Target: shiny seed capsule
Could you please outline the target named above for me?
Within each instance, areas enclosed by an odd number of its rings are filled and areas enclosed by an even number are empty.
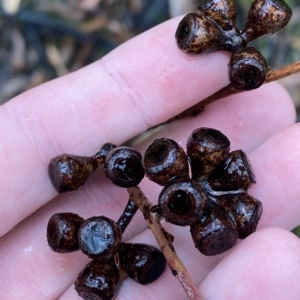
[[[136,244],[122,243],[119,253],[120,264],[128,274],[130,278],[134,279],[137,282],[144,285],[154,282],[155,280],[159,278],[165,269],[167,263],[165,258],[162,252],[153,246],[145,244]]]
[[[212,20],[218,24],[221,28],[227,31],[230,31],[235,30],[236,24],[235,26],[236,20],[236,8],[233,0],[201,0],[198,9],[198,14],[203,14],[208,18]]]
[[[94,161],[91,157],[78,156],[65,154],[56,157],[51,160],[49,166],[49,175],[52,183],[56,190],[60,193],[68,192],[76,190],[83,185],[84,185],[89,176],[94,172],[97,166]]]
[[[246,191],[251,185],[256,182],[254,174],[252,168],[248,159],[245,153],[241,150],[237,150],[230,153],[225,161],[217,168],[215,172],[210,175],[207,180],[211,188],[216,191],[230,191],[242,189]]]
[[[246,47],[248,48],[241,49],[235,52],[232,56],[229,63],[229,76],[230,82],[236,89],[243,90],[250,90],[259,88],[265,81],[266,79],[268,68],[266,60],[258,50],[252,47]]]
[[[262,214],[263,209],[262,202],[246,193],[239,193],[237,194],[233,194],[217,196],[213,197],[213,200],[219,205],[226,210],[235,221],[237,225],[238,233],[240,239],[244,239],[255,231]]]
[[[67,253],[79,250],[77,234],[80,227],[85,220],[76,214],[70,213],[57,213],[52,215],[48,222],[47,229],[47,238],[48,244],[51,249],[56,252],[63,253]]]
[[[251,5],[249,12],[247,21],[244,29],[241,34],[242,37],[246,43],[247,43],[264,35],[273,34],[286,26],[290,20],[292,15],[292,10],[284,1],[280,0],[255,0]]]
[[[238,235],[237,226],[231,216],[226,213],[226,211],[219,207],[211,204],[207,206],[205,211],[198,221],[191,225],[190,229],[193,240],[196,248],[203,254],[208,256],[212,256],[221,254],[227,251],[233,247],[236,243],[238,239]]]
[[[80,297],[86,300],[112,300],[116,297],[118,289],[120,282],[120,276],[115,262],[113,258],[106,261],[102,261],[94,260],[89,263],[85,267],[80,273],[75,283],[75,289]]]
[[[183,181],[173,182],[165,187],[161,192],[158,199],[158,203],[161,215],[169,222],[173,224],[184,226],[189,225],[196,221],[202,213],[207,199],[205,191],[193,180],[181,180]]]
[[[225,159],[227,158],[229,152],[230,144],[229,140],[224,134],[217,130],[209,128],[202,127],[202,128],[195,129],[189,137],[187,143],[187,153],[190,160],[192,173],[192,179],[198,180],[203,178],[214,171],[219,164]]]
[[[228,39],[221,31],[216,24],[211,21],[204,16],[198,15],[199,14],[190,13],[185,16],[179,24],[175,35],[177,42],[179,48],[187,53],[199,53],[212,51],[219,50],[223,49]]]
[[[78,232],[78,240],[81,251],[91,258],[96,258],[101,260],[111,258],[118,250],[121,242],[122,234],[120,229],[118,225],[112,220],[108,218],[103,216],[93,217],[88,219],[83,223]]]
[[[72,155],[66,154],[60,155],[52,159],[49,164],[48,169],[49,176],[52,183],[56,190],[60,193],[68,192],[77,190],[84,185],[87,180],[94,172],[104,161],[105,157],[109,151],[115,147],[115,145],[110,143],[105,143],[101,148],[95,155],[91,157]]]
[[[171,139],[162,138],[156,140],[147,147],[143,160],[143,164],[145,171],[146,176],[151,180],[160,185],[164,186],[173,180],[180,179],[184,179],[188,178],[189,174],[189,167],[187,157],[182,147],[178,143]]]
[[[110,178],[112,182],[121,187],[126,187],[124,188],[132,187],[140,183],[144,176],[144,170],[142,164],[142,158],[141,154],[137,151],[131,148],[123,146],[124,147],[118,147],[112,150],[107,154],[104,165],[104,169],[107,176]]]

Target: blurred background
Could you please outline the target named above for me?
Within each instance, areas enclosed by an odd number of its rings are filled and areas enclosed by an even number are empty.
[[[174,16],[196,11],[199,0],[124,0],[0,0],[0,105],[16,95],[37,85],[76,70],[98,59],[122,43],[136,35]],[[266,58],[270,67],[276,68],[300,60],[300,7],[299,0],[285,0],[293,10],[293,17],[287,27],[275,35],[262,38],[256,41],[255,45],[263,54]],[[300,73],[281,80],[290,92],[300,114]],[[251,0],[236,0],[238,15],[238,27],[243,28],[251,2]]]
[[[0,0],[0,105],[17,95],[37,85],[76,70],[100,58],[108,52],[132,37],[174,16],[196,11],[199,1],[195,0]],[[277,34],[259,39],[253,43],[263,54],[267,60],[270,67],[277,68],[300,60],[300,5],[299,0],[285,0],[293,10],[293,16],[288,26]],[[300,121],[300,73],[281,80],[282,84],[287,88],[295,103],[298,113],[298,121]],[[238,27],[243,29],[252,0],[236,0],[238,15]],[[300,227],[294,230],[300,234]]]
[[[79,0],[0,0],[0,105],[14,96],[37,85],[76,70],[98,59],[122,43],[136,35],[174,16],[196,11],[199,0]],[[255,42],[255,46],[261,51],[268,61],[270,67],[279,67],[300,60],[300,7],[299,0],[285,0],[293,10],[293,18],[286,28],[274,35],[262,38]],[[297,107],[300,108],[300,73],[281,80],[291,94]],[[243,28],[251,2],[251,0],[236,0],[239,28]]]

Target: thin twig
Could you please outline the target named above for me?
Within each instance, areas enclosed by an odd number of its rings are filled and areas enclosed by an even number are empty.
[[[178,256],[171,242],[161,224],[155,213],[151,212],[151,204],[138,186],[134,186],[136,187],[128,188],[128,192],[131,199],[132,199],[142,212],[146,221],[147,221],[149,227],[155,237],[160,248],[164,255],[173,274],[178,280],[182,286],[190,300],[204,300],[204,299],[197,287],[195,285],[190,275],[186,269],[184,265]]]
[[[121,230],[122,233],[125,233],[124,232],[131,221],[133,217],[138,209],[138,208],[133,200],[129,199],[127,204],[122,214],[117,222],[118,225]]]
[[[237,90],[230,83],[212,95],[208,97],[174,117],[171,118],[162,124],[170,123],[176,120],[191,116],[196,116],[203,111],[206,106],[212,103],[221,99],[237,93],[246,92],[243,90]],[[268,83],[273,81],[278,80],[293,74],[300,72],[300,61],[289,65],[278,69],[270,69],[268,72],[267,77],[264,83]]]
[[[300,72],[300,61],[298,61],[294,63],[284,67],[277,69],[273,69],[269,70],[265,83],[268,83],[272,81],[278,80],[296,73],[299,72]]]

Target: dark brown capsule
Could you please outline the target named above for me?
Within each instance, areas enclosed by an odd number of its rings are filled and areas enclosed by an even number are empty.
[[[282,0],[255,0],[252,4],[250,8],[247,21],[244,29],[241,35],[245,42],[247,43],[264,35],[273,34],[286,26],[290,20],[292,15],[292,11],[290,7]]]
[[[121,243],[122,235],[121,231],[118,225],[112,220],[108,218],[103,216],[93,217],[86,220],[81,226],[78,232],[78,240],[81,251],[91,258],[101,260],[110,258],[117,253],[118,250]]]
[[[236,89],[243,90],[250,90],[255,89],[261,86],[265,81],[267,74],[268,68],[266,60],[258,50],[252,47],[246,47],[248,48],[241,49],[235,52],[231,57],[229,64],[229,76],[230,82]]]
[[[209,176],[207,180],[211,188],[216,191],[233,191],[241,189],[247,191],[251,184],[255,183],[255,177],[253,172],[249,161],[245,153],[241,150],[237,150],[230,153],[225,161],[219,167],[216,171]]]
[[[169,222],[173,224],[184,226],[189,225],[196,221],[202,213],[207,200],[206,194],[202,188],[195,181],[191,180],[181,180],[183,181],[173,182],[166,186],[161,192],[158,199],[158,203],[160,210],[162,216]]]
[[[224,49],[224,46],[228,40],[227,36],[222,34],[222,32],[218,26],[204,16],[192,13],[185,16],[179,24],[175,35],[177,42],[179,48],[187,53],[200,53],[204,52],[220,50]]]
[[[163,186],[167,185],[171,181],[177,179],[184,179],[188,178],[189,174],[189,167],[187,157],[182,147],[178,143],[171,139],[163,138],[159,139],[156,139],[153,143],[149,145],[145,153],[143,160],[143,164],[146,176],[151,180],[158,184]]]
[[[218,25],[221,29],[222,35],[226,37],[223,41],[222,50],[233,52],[237,50],[246,46],[245,41],[241,37],[239,32],[236,28],[236,8],[233,0],[202,0],[198,8],[198,14],[202,16],[203,15],[214,23]]]
[[[237,227],[233,219],[221,208],[215,205],[211,204],[209,206],[208,204],[204,213],[197,222],[191,225],[190,229],[193,240],[196,248],[203,254],[208,256],[212,256],[221,254],[232,248],[236,243],[238,239],[238,234]]]
[[[194,180],[198,180],[206,176],[215,170],[215,169],[223,160],[227,158],[229,151],[230,146],[230,142],[224,134],[217,130],[209,128],[201,127],[203,128],[195,129],[189,137],[187,143],[187,153],[190,160],[192,173],[192,177]]]
[[[166,260],[162,252],[150,245],[144,244],[136,244],[122,243],[119,253],[120,264],[128,274],[129,277],[133,279],[137,282],[144,285],[154,282],[155,280],[159,278],[165,269],[166,265]]]
[[[68,192],[76,190],[84,184],[91,174],[95,171],[98,166],[91,157],[78,156],[65,154],[56,157],[51,160],[49,166],[49,175],[52,183],[56,190],[60,193]]]
[[[60,155],[52,159],[49,164],[48,171],[51,181],[56,190],[60,193],[68,192],[76,190],[82,186],[90,176],[104,161],[105,157],[109,150],[110,150],[116,146],[110,143],[105,143],[98,153],[92,157],[80,156],[66,154]]]
[[[104,165],[104,169],[106,174],[111,180],[112,182],[121,187],[125,187],[126,188],[135,186],[140,183],[144,176],[144,170],[142,164],[142,157],[140,153],[131,148],[123,146],[124,147],[118,147],[110,151],[106,157]]]
[[[48,222],[47,229],[47,238],[48,244],[53,251],[61,253],[67,253],[79,250],[77,234],[80,227],[85,220],[76,214],[70,213],[57,213],[52,215]]]
[[[236,32],[236,24],[235,26],[236,20],[236,8],[234,2],[234,0],[201,0],[198,9],[198,14],[204,14],[205,16],[206,17],[210,19],[219,25],[223,30]]]
[[[106,261],[102,261],[94,260],[89,263],[85,267],[80,273],[75,283],[75,289],[80,297],[86,300],[112,300],[116,297],[120,280],[120,276],[115,262],[113,258]]]
[[[246,193],[239,193],[237,194],[232,194],[213,197],[213,200],[221,206],[234,218],[237,225],[238,233],[240,239],[244,239],[256,230],[257,226],[262,214],[263,209],[262,202]]]

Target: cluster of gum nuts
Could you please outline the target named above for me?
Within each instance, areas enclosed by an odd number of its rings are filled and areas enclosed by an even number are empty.
[[[103,163],[105,172],[112,182],[121,187],[128,188],[138,185],[145,176],[152,181],[163,187],[158,198],[158,204],[151,208],[168,222],[181,226],[190,226],[191,235],[196,248],[203,254],[209,256],[221,254],[233,247],[239,238],[243,239],[255,231],[262,212],[262,203],[247,193],[248,188],[255,180],[248,159],[242,150],[230,151],[230,143],[227,137],[218,130],[203,127],[193,131],[187,140],[187,152],[173,139],[161,138],[156,140],[148,146],[143,156],[137,151],[126,146],[117,147],[109,143],[105,144],[99,152],[92,157],[86,157],[64,154],[52,159],[49,165],[49,174],[54,187],[60,192],[72,191],[81,187],[98,166]],[[49,245],[54,251],[64,253],[80,250],[93,259],[83,270],[75,283],[75,288],[80,296],[85,299],[115,299],[119,282],[119,269],[125,270],[131,278],[142,284],[153,283],[163,272],[167,262],[161,252],[152,246],[144,244],[130,244],[122,242],[122,234],[138,208],[133,201],[129,200],[123,213],[117,222],[103,216],[95,217],[85,220],[73,213],[59,213],[52,216],[48,222],[47,235]]]
[[[232,53],[228,69],[230,82],[236,89],[245,90],[255,89],[262,85],[265,81],[268,69],[267,62],[261,53],[255,47],[247,47],[248,43],[264,35],[273,34],[286,26],[291,18],[292,12],[289,6],[282,0],[256,0],[252,2],[248,15],[247,21],[243,30],[238,30],[236,24],[236,8],[233,0],[201,0],[198,8],[197,13],[190,13],[185,16],[180,23],[177,29],[176,34],[177,43],[179,48],[187,53],[201,53],[209,51],[224,50]]]

